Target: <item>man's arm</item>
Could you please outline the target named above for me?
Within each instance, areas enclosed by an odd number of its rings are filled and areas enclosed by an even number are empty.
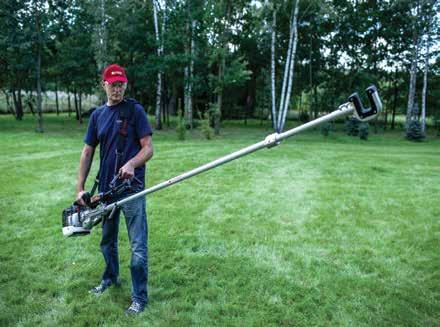
[[[152,139],[151,135],[148,135],[140,139],[141,149],[136,156],[129,160],[124,166],[120,168],[119,173],[122,179],[131,179],[134,175],[134,169],[141,166],[151,159],[153,155],[153,150]]]
[[[77,200],[81,205],[85,205],[82,199],[82,195],[84,194],[84,189],[86,180],[90,170],[95,150],[95,148],[87,144],[85,144],[83,148],[80,160],[79,170],[77,180],[77,185],[76,189],[77,193]]]

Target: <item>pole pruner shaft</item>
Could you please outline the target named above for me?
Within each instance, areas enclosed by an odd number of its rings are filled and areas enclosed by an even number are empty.
[[[351,95],[348,102],[343,104],[336,110],[328,114],[307,123],[281,133],[274,133],[267,136],[264,140],[227,155],[208,163],[177,176],[116,202],[110,204],[105,207],[106,212],[110,211],[114,208],[148,194],[150,194],[178,183],[201,173],[207,171],[244,156],[264,148],[271,148],[280,144],[281,141],[306,130],[313,128],[325,122],[354,113],[356,118],[361,121],[367,121],[377,116],[381,110],[382,105],[375,86],[370,86],[366,91],[372,108],[364,108],[360,99],[357,93]]]

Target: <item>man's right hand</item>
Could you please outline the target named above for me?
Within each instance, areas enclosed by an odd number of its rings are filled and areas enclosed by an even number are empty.
[[[83,191],[79,191],[77,194],[76,202],[80,205],[84,206],[86,205],[83,199],[83,195],[87,192]]]

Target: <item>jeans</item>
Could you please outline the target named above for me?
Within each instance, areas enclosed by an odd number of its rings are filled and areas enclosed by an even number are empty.
[[[140,303],[144,305],[148,302],[147,284],[148,280],[148,229],[145,205],[145,196],[122,205],[122,210],[124,214],[130,243],[131,249],[131,266],[130,264],[132,283],[132,300]],[[106,265],[102,279],[106,284],[117,283],[119,272],[118,245],[118,237],[120,210],[115,214],[112,219],[106,219],[102,225],[102,238],[100,246],[105,260]]]

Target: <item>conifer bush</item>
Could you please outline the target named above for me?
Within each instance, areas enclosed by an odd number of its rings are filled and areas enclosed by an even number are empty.
[[[420,122],[416,120],[411,120],[408,126],[406,133],[406,137],[408,140],[415,141],[422,141],[425,137],[424,133],[422,131],[422,126]]]

